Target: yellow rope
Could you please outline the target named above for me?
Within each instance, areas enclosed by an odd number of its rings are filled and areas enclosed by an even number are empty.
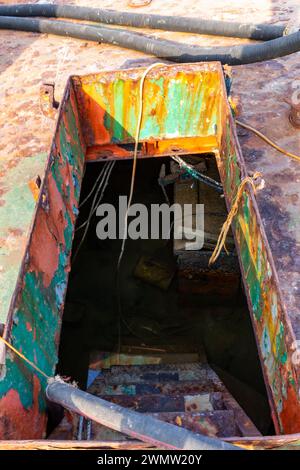
[[[298,161],[300,161],[300,156],[287,151],[280,147],[275,143],[272,141],[262,133],[253,127],[242,122],[238,120],[236,120],[236,122],[239,126],[251,131],[261,138],[263,140],[274,148],[281,153],[294,159]]]
[[[34,369],[47,379],[47,380],[50,379],[50,376],[49,376],[45,373],[37,366],[27,358],[13,346],[1,336],[0,335],[0,340],[9,348],[16,354],[26,362]]]
[[[252,177],[248,176],[244,178],[241,182],[239,186],[233,203],[229,213],[226,220],[223,225],[219,236],[217,242],[216,246],[211,256],[209,261],[209,265],[213,264],[217,260],[224,245],[226,240],[227,234],[229,230],[231,224],[238,210],[239,204],[245,188],[246,184],[249,183],[252,187],[255,194],[256,188],[254,181],[258,178],[262,176],[260,172],[256,172]]]
[[[120,271],[121,263],[124,253],[127,236],[128,222],[128,217],[133,195],[135,180],[136,169],[137,161],[138,147],[143,114],[143,107],[144,103],[143,98],[144,86],[145,80],[149,72],[154,68],[160,66],[166,66],[166,64],[157,62],[148,67],[141,76],[139,90],[139,108],[137,124],[135,138],[135,143],[133,157],[133,162],[131,179],[130,190],[127,207],[125,215],[124,226],[123,238],[117,265],[116,288],[117,295],[118,299],[118,313],[119,317],[118,322],[118,353],[120,353],[121,343],[121,319],[126,326],[129,331],[134,335],[130,327],[127,323],[121,312],[120,283],[119,275]]]
[[[151,0],[129,0],[127,3],[129,7],[133,7],[134,8],[139,7],[143,7],[148,5],[153,1]]]
[[[244,178],[240,184],[233,204],[226,220],[223,225],[214,250],[209,261],[209,265],[213,264],[217,259],[222,249],[225,245],[227,234],[233,219],[237,212],[240,200],[243,194],[245,186],[248,182],[252,187],[255,194],[256,188],[254,180],[261,176],[261,173],[257,172],[251,177],[249,176]],[[136,131],[132,173],[130,192],[125,221],[125,234],[127,231],[127,226],[128,214],[132,199],[134,186],[139,138],[143,111],[143,91],[145,79],[149,72],[149,71],[158,66],[164,66],[167,64],[161,63],[154,63],[147,68],[141,78],[140,85],[140,104],[138,120]],[[253,132],[280,152],[297,160],[300,161],[300,156],[288,152],[278,146],[255,128],[236,120],[236,123],[240,126]],[[17,355],[48,380],[50,377],[31,361],[15,348],[0,335],[0,340]],[[120,264],[124,250],[126,237],[124,236],[121,250],[118,262],[118,268]]]
[[[136,170],[139,139],[142,120],[143,112],[143,99],[144,83],[147,76],[150,71],[154,68],[160,66],[166,66],[166,64],[157,62],[150,65],[144,72],[142,76],[140,81],[139,94],[139,111],[137,125],[136,130],[134,151],[133,158],[132,174],[131,179],[130,193],[129,195],[127,209],[125,214],[124,229],[123,237],[121,249],[118,261],[118,270],[119,270],[121,262],[124,252],[127,232],[128,224],[128,215],[132,200],[134,188]]]
[[[140,106],[135,140],[135,144],[133,162],[132,175],[130,193],[128,205],[126,215],[126,219],[125,224],[127,233],[127,223],[128,213],[131,203],[133,193],[135,176],[138,145],[140,131],[142,119],[143,107],[143,92],[144,82],[147,75],[154,67],[160,66],[164,66],[167,64],[159,63],[154,63],[149,66],[144,72],[141,79],[140,84]],[[48,380],[52,377],[50,377],[31,361],[27,358],[6,340],[0,335],[0,340],[17,355]],[[123,244],[120,255],[118,265],[120,264],[124,249],[125,241],[125,236],[123,239]]]

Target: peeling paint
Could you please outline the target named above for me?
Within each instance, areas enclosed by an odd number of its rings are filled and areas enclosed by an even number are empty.
[[[275,426],[277,432],[292,433],[300,430],[300,402],[295,393],[295,384],[299,384],[299,370],[296,365],[292,363],[292,346],[295,338],[291,323],[282,301],[282,296],[270,248],[262,224],[252,188],[248,187],[248,191],[243,196],[234,225],[234,234],[236,241],[240,260],[241,268],[256,338]],[[238,144],[233,125],[229,126],[233,119],[227,113],[227,131],[222,141],[220,155],[217,159],[221,176],[224,186],[228,208],[242,179],[246,174],[243,158]],[[286,417],[293,415],[292,421]]]
[[[71,248],[77,214],[84,160],[101,159],[109,151],[109,158],[131,158],[132,150],[123,147],[132,144],[138,109],[138,80],[142,69],[104,73],[82,77],[71,77],[67,85],[41,189],[30,237],[25,255],[14,294],[11,301],[5,333],[19,349],[49,375],[53,374],[56,362],[61,319],[70,265]],[[246,172],[226,94],[221,65],[212,63],[168,66],[152,71],[145,85],[146,98],[141,133],[142,144],[139,156],[152,155],[163,155],[171,151],[188,153],[215,152],[228,206],[228,208]],[[239,253],[241,267],[276,430],[288,433],[297,432],[300,428],[300,402],[296,392],[299,387],[299,372],[291,362],[293,331],[281,299],[281,292],[271,253],[253,192],[250,187],[242,199],[234,226],[234,233]],[[11,406],[15,409],[16,416],[26,410],[45,422],[44,379],[38,379],[27,366],[8,352],[5,377],[0,381],[0,405],[4,399],[0,424],[0,435],[5,434],[5,421],[11,418]],[[32,431],[20,431],[16,422],[14,430],[16,437],[27,438]],[[34,205],[34,197],[27,184],[28,195]],[[193,104],[188,100],[193,92],[197,98]],[[40,384],[38,391],[34,388],[37,379]],[[165,103],[161,89],[167,98]],[[189,101],[189,106],[182,105]],[[127,106],[122,105],[126,99]]]
[[[73,90],[69,82],[67,87],[66,98],[61,110],[61,114],[52,146],[29,240],[27,253],[23,261],[15,294],[10,308],[9,321],[6,325],[6,336],[10,338],[14,346],[18,349],[48,375],[53,375],[57,361],[57,357],[59,332],[69,269],[70,256],[75,220],[74,209],[78,204],[80,188],[73,185],[74,180],[81,181],[84,162],[85,149],[81,138],[79,122],[76,117],[77,109]],[[0,382],[0,436],[7,436],[7,421],[10,425],[10,438],[28,438],[41,437],[45,431],[46,416],[45,411],[45,378],[38,378],[33,372],[30,367],[10,352],[7,352],[6,373]],[[28,417],[21,426],[19,420],[23,415]]]

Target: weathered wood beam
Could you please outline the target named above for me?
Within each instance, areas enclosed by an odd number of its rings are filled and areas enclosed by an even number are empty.
[[[95,441],[53,440],[2,440],[0,443],[0,450],[94,450],[107,450],[122,449],[127,450],[150,449],[157,449],[157,447],[137,440],[115,441]],[[241,447],[248,450],[300,450],[300,433],[295,434],[270,436],[245,437],[241,438],[234,437],[223,439],[225,441]]]

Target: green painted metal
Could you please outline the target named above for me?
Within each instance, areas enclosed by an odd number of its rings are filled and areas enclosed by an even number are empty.
[[[12,274],[6,273],[10,293],[2,286],[0,292],[5,308],[2,318],[7,315],[5,335],[19,349],[49,375],[54,373],[57,357],[61,318],[70,265],[70,256],[84,163],[92,148],[97,146],[105,152],[105,146],[110,145],[110,159],[129,155],[121,146],[134,141],[139,103],[138,93],[141,69],[103,73],[84,77],[73,77],[68,82],[35,213],[34,204],[27,187],[20,185],[19,194],[8,180],[9,191],[6,196],[8,203],[2,215],[12,210],[15,193],[19,201],[26,200],[26,215],[19,221],[26,224],[27,249],[21,266],[14,266]],[[246,174],[235,131],[235,127],[227,100],[221,66],[216,63],[166,66],[151,71],[144,89],[144,111],[141,130],[141,140],[158,148],[158,153],[163,154],[169,142],[178,142],[179,148],[184,141],[186,153],[208,151],[215,152],[228,206],[230,206],[241,180]],[[243,276],[275,425],[278,432],[294,433],[300,430],[299,371],[292,359],[294,336],[283,302],[270,249],[261,222],[253,191],[249,186],[243,197],[234,226],[234,230]],[[0,434],[2,438],[37,437],[42,436],[45,424],[44,380],[8,351],[0,384],[0,405],[4,412],[0,417]],[[34,216],[30,237],[28,231],[29,219]],[[9,229],[4,221],[1,229],[6,236]],[[198,138],[202,138],[203,148],[199,143]]]
[[[25,252],[26,245],[26,241],[29,235],[30,226],[36,203],[35,197],[30,188],[30,182],[35,180],[40,171],[45,165],[47,157],[47,153],[41,153],[25,159],[20,158],[16,165],[7,170],[5,160],[0,161],[0,175],[2,191],[0,217],[0,263],[1,267],[0,274],[0,289],[1,293],[0,314],[0,323],[5,323],[9,309],[10,304],[16,285],[20,267],[15,261],[16,253],[21,243]]]
[[[26,253],[21,267],[14,297],[11,305],[10,320],[6,326],[6,334],[14,346],[49,376],[54,375],[57,358],[60,326],[69,269],[72,242],[84,162],[85,151],[80,132],[80,127],[77,116],[76,102],[73,90],[69,82],[66,93],[66,98],[61,110],[60,118],[49,157]],[[0,382],[0,435],[4,438],[24,437],[33,438],[40,437],[45,433],[46,413],[45,395],[46,379],[9,351],[7,351],[6,361]]]
[[[248,190],[244,194],[234,224],[234,232],[237,246],[253,324],[271,406],[274,422],[277,432],[284,433],[296,432],[300,429],[299,414],[299,372],[297,365],[293,363],[293,349],[294,338],[290,323],[285,311],[273,261],[267,239],[261,224],[260,217],[252,189],[248,186]],[[242,158],[238,146],[234,146],[235,135],[231,114],[227,121],[224,145],[221,149],[220,158],[217,160],[226,195],[227,203],[229,208],[239,185],[246,174]]]
[[[140,135],[140,141],[149,141],[179,138],[209,136],[215,136],[219,117],[222,77],[219,70],[209,64],[202,65],[200,69],[190,64],[188,74],[183,66],[174,68],[158,67],[148,73],[143,90],[143,115],[148,117],[142,120]],[[120,144],[133,142],[136,130],[138,113],[140,105],[140,72],[133,69],[128,71],[119,71],[115,73],[105,73],[83,77],[74,77],[74,83],[77,95],[85,138],[87,145]],[[166,70],[168,70],[168,77],[166,80]]]

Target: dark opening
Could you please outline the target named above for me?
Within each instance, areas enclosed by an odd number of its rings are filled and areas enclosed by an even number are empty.
[[[251,323],[235,253],[234,243],[229,239],[227,243],[228,255],[224,252],[215,271],[206,269],[209,256],[215,244],[212,231],[218,231],[226,215],[224,201],[212,188],[198,187],[200,201],[205,203],[205,219],[208,225],[204,248],[198,253],[191,251],[182,252],[180,246],[171,240],[127,240],[120,270],[119,280],[116,279],[116,268],[121,247],[121,240],[98,240],[95,229],[100,218],[93,214],[83,241],[83,236],[86,227],[80,228],[89,218],[95,191],[80,209],[73,249],[73,258],[62,325],[58,372],[77,381],[82,389],[86,388],[89,365],[99,351],[133,353],[145,356],[160,350],[179,354],[198,353],[200,362],[205,354],[208,362],[216,371],[227,387],[262,433],[272,433],[271,418],[263,379]],[[166,173],[170,173],[170,159],[153,158],[138,160],[133,203],[158,204],[166,203],[166,193],[171,204],[185,188],[179,186],[179,191],[171,184],[165,186],[165,194],[158,182],[161,166],[165,164]],[[101,203],[110,203],[117,207],[119,195],[128,195],[132,169],[132,161],[115,161]],[[91,163],[86,165],[81,195],[81,204],[90,193],[105,163]],[[208,175],[218,180],[218,174],[215,159],[210,155],[200,157]],[[157,269],[168,267],[166,276],[175,271],[167,290],[157,283]],[[136,268],[142,259],[147,265],[146,281],[136,274]],[[192,187],[199,183],[187,179],[184,183]]]

